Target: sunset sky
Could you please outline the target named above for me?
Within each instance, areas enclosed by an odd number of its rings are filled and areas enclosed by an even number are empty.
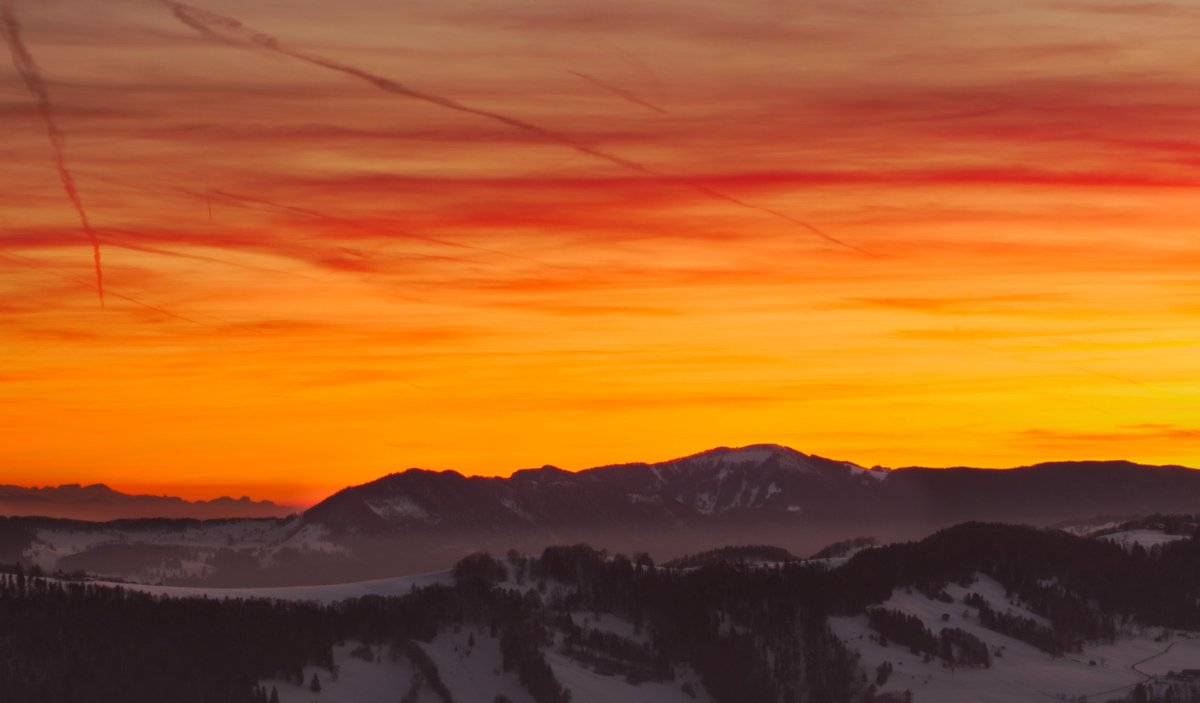
[[[3,51],[0,71],[0,484],[107,483],[119,489],[209,497],[228,492],[300,503],[411,465],[493,475],[549,462],[570,469],[620,461],[664,459],[717,445],[774,442],[861,464],[1009,466],[1049,459],[1106,457],[1200,466],[1200,5],[1189,2],[768,1],[198,0],[195,9],[146,0],[44,0],[12,3],[23,44],[40,69],[80,201],[100,242],[107,306],[99,307],[90,244],[59,176],[38,98]],[[200,10],[238,19],[242,29]]]

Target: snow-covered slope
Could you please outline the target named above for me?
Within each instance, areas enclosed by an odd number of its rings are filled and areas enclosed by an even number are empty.
[[[466,477],[454,472],[431,472],[414,469],[341,491],[311,509],[305,516],[306,522],[359,531],[457,529],[515,530],[526,529],[552,530],[570,526],[641,524],[678,527],[726,516],[765,515],[793,520],[800,515],[825,514],[837,506],[860,501],[864,495],[877,492],[887,472],[817,457],[776,445],[755,445],[739,448],[720,448],[665,462],[601,467],[572,473],[551,467],[519,471],[507,479]]]
[[[1158,530],[1146,529],[1129,529],[1103,534],[1100,538],[1125,546],[1139,545],[1147,548],[1188,538],[1184,535],[1168,534]]]
[[[431,642],[419,644],[437,667],[446,686],[455,701],[494,701],[497,695],[504,695],[514,703],[533,703],[533,699],[521,685],[513,673],[502,671],[502,660],[498,640],[482,628],[469,626],[443,630]]]
[[[1064,524],[1056,527],[1073,535],[1106,540],[1128,548],[1136,545],[1147,549],[1186,539],[1200,530],[1200,517],[1186,514],[1152,515],[1144,517],[1098,518]]]
[[[910,689],[919,703],[960,703],[967,700],[985,703],[1025,703],[1036,700],[1067,700],[1111,694],[1114,698],[1153,676],[1186,667],[1189,656],[1193,665],[1200,665],[1200,633],[1164,633],[1160,630],[1131,629],[1123,633],[1114,644],[1089,644],[1082,653],[1072,653],[1055,658],[1030,645],[981,626],[977,611],[962,601],[969,592],[979,593],[994,610],[1024,616],[1045,624],[1045,620],[1020,604],[1007,599],[1004,587],[987,577],[980,574],[969,588],[951,584],[945,590],[955,600],[951,604],[929,598],[916,591],[898,590],[880,606],[918,617],[935,634],[945,627],[961,628],[985,642],[994,655],[989,669],[949,669],[938,659],[928,662],[899,643],[880,644],[872,635],[865,616],[831,618],[830,623],[836,635],[862,656],[862,664],[870,676],[886,660],[894,670],[881,690],[899,692]]]
[[[299,520],[250,520],[178,521],[156,520],[103,523],[49,522],[32,529],[32,535],[22,555],[26,561],[47,571],[84,572],[152,583],[186,579],[202,579],[212,573],[218,552],[234,548],[255,552],[258,559],[269,560],[271,553],[281,548],[306,549],[316,547],[291,538],[302,530]],[[301,536],[314,541],[310,534]]]

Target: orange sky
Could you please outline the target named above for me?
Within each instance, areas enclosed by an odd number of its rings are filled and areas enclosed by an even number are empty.
[[[128,0],[16,2],[24,43],[41,68],[81,200],[101,241],[108,307],[98,308],[89,245],[58,177],[37,103],[4,52],[0,61],[0,483],[108,482],[115,487],[202,497],[231,492],[298,502],[411,465],[496,475],[547,462],[570,468],[679,455],[708,447],[766,441],[861,463],[1002,466],[1056,458],[1116,458],[1200,465],[1200,44],[1194,35],[1200,12],[1192,3],[932,1],[702,2],[439,2],[206,0],[202,6],[277,37],[285,49],[397,81],[409,89],[492,114],[477,115],[391,92],[313,62],[215,40],[180,22],[164,4]],[[840,247],[787,218],[802,220],[851,247]]]

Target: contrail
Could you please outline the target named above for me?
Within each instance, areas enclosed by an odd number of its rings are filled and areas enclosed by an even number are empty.
[[[650,102],[643,99],[634,93],[622,88],[609,83],[589,74],[568,70],[567,73],[575,76],[605,91],[613,94],[631,103],[661,114],[668,114],[666,110]]]
[[[69,275],[60,273],[27,258],[10,253],[0,252],[0,260],[5,260],[47,273],[68,282],[87,288],[93,287],[86,280]],[[206,326],[202,322],[145,302],[136,298],[112,291],[108,291],[109,295],[139,306],[164,316],[200,326]]]
[[[383,91],[422,101],[451,110],[484,118],[538,136],[547,141],[557,143],[580,153],[648,177],[681,183],[704,195],[748,209],[764,213],[798,226],[815,236],[835,245],[864,254],[869,253],[859,247],[834,237],[811,224],[775,209],[756,205],[696,181],[663,173],[643,164],[589,145],[567,134],[507,115],[471,106],[453,99],[417,90],[395,81],[344,63],[286,47],[277,38],[250,28],[235,19],[173,0],[156,0],[170,9],[179,21],[211,40],[227,45],[260,49],[296,59],[313,65],[360,79]]]
[[[91,244],[95,273],[96,289],[101,307],[105,306],[105,294],[99,237],[93,229],[79,194],[72,174],[67,165],[64,152],[64,137],[57,123],[49,93],[39,67],[21,38],[21,27],[14,13],[11,0],[3,0],[3,5],[0,9],[0,32],[9,46],[14,65],[30,92],[37,100],[39,112],[46,128],[52,151],[55,166],[64,190],[79,218],[82,230]]]

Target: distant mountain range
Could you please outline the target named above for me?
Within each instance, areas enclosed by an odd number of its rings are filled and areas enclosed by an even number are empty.
[[[17,515],[40,516],[96,521],[105,521],[124,518],[145,518],[150,517],[206,519],[227,518],[276,517],[296,512],[295,508],[264,500],[258,501],[246,497],[236,498],[223,497],[206,501],[188,501],[178,497],[128,494],[116,491],[103,484],[88,485],[68,484],[55,487],[30,488],[10,485],[0,485],[0,515]]]
[[[538,550],[544,545],[583,542],[624,552],[647,551],[660,560],[731,544],[772,544],[803,554],[848,537],[873,536],[884,542],[918,538],[938,528],[970,520],[1051,525],[1103,515],[1137,516],[1158,513],[1194,513],[1200,510],[1200,472],[1177,466],[1147,466],[1124,462],[1059,462],[1002,470],[965,468],[867,468],[774,445],[756,445],[739,448],[720,448],[665,462],[617,465],[572,472],[550,467],[520,471],[507,478],[468,477],[456,472],[412,469],[340,491],[302,513],[286,519],[182,523],[162,519],[103,524],[32,519],[0,520],[0,563],[17,559],[40,563],[45,569],[83,570],[142,580],[230,585],[308,583],[388,576],[444,568],[472,551]],[[146,515],[217,509],[227,518],[233,506],[244,506],[251,515],[279,515],[279,506],[237,501],[200,507],[179,500],[123,496]],[[106,489],[69,487],[58,492],[110,494]]]

